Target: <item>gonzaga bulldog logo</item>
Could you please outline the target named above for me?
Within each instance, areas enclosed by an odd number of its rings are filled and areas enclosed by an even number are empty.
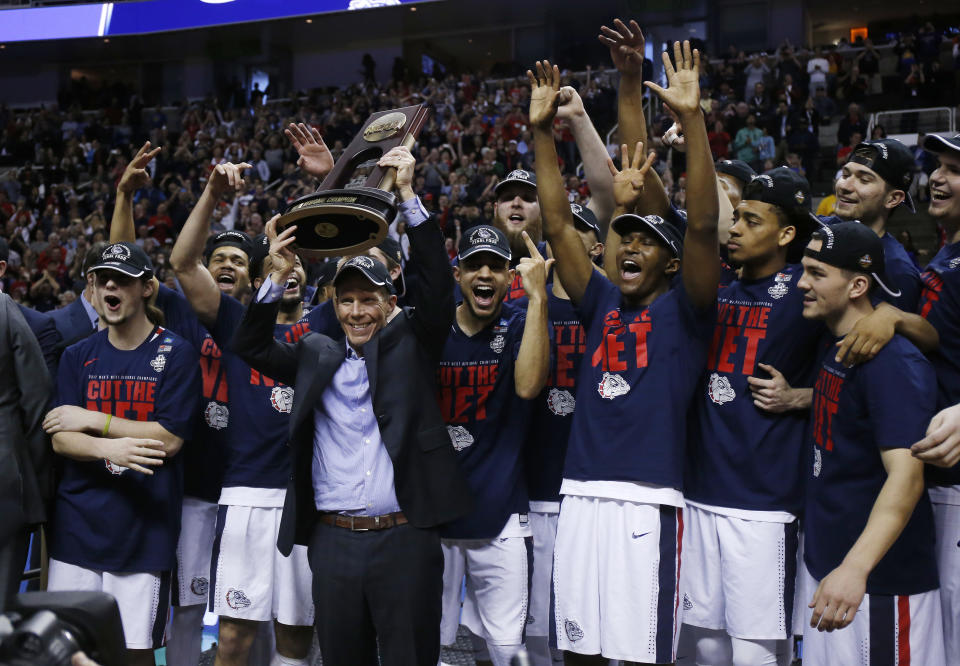
[[[558,416],[564,416],[574,413],[576,402],[574,397],[568,390],[556,388],[551,388],[547,396],[547,405],[549,410],[554,414]]]
[[[455,426],[447,425],[447,429],[454,449],[459,452],[469,447],[474,443],[474,439],[471,433],[463,426]]]
[[[584,637],[584,632],[578,623],[574,620],[566,619],[564,622],[564,629],[568,639],[572,642],[576,642],[580,640]]]
[[[736,394],[727,377],[714,372],[710,376],[707,389],[709,398],[718,405],[722,405],[735,399]]]
[[[226,592],[225,599],[228,606],[233,609],[237,609],[249,607],[252,602],[248,599],[243,591],[232,588]]]
[[[104,459],[105,467],[111,474],[116,475],[120,475],[129,468],[124,466],[118,465],[114,463],[107,459]]]
[[[598,386],[598,392],[602,398],[612,400],[617,397],[627,394],[631,388],[625,379],[621,375],[604,372],[601,380]]]
[[[276,386],[271,390],[270,402],[273,408],[280,413],[291,413],[292,409],[294,393],[294,389],[288,386]]]
[[[193,577],[190,584],[190,589],[193,594],[199,596],[206,596],[209,586],[208,579],[205,577]]]
[[[229,411],[227,406],[211,400],[206,407],[204,413],[204,417],[207,424],[210,428],[217,430],[221,430],[227,427],[229,418]]]

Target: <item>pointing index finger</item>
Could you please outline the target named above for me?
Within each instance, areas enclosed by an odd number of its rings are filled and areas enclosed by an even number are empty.
[[[540,258],[539,250],[526,231],[522,231],[522,237],[528,249],[530,258],[535,259]]]

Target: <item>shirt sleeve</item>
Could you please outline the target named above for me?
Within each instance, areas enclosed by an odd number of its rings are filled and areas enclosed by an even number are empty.
[[[68,347],[63,353],[58,370],[54,406],[68,405],[83,406],[82,398],[83,390],[80,384],[80,378],[78,370],[79,359],[75,347]]]
[[[182,338],[176,341],[176,346],[163,373],[163,380],[155,403],[154,419],[168,431],[186,440],[193,431],[193,422],[197,413],[196,409],[185,409],[184,405],[192,405],[201,391],[201,378],[199,366],[199,354]]]
[[[936,402],[936,379],[931,365],[911,344],[905,343],[887,347],[872,361],[862,366],[868,375],[864,384],[867,400],[869,417],[878,447],[882,449],[907,448],[925,436],[926,429],[933,415]]]
[[[398,209],[405,221],[408,228],[414,228],[429,219],[429,214],[421,203],[419,196],[415,196],[412,198],[399,204]]]
[[[261,303],[273,303],[280,299],[284,290],[284,286],[275,284],[269,276],[263,282],[255,297],[254,302]]]

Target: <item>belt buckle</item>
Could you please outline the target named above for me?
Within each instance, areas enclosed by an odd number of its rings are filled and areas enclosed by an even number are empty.
[[[350,530],[354,532],[363,532],[370,531],[369,528],[359,528],[355,527],[355,520],[357,516],[350,516]]]

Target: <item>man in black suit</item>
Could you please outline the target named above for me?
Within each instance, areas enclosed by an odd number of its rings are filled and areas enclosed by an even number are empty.
[[[44,361],[38,344],[16,305],[10,297],[0,293],[0,378],[0,451],[0,613],[17,591],[26,559],[30,527],[46,520],[45,507],[50,498],[49,469],[51,449],[41,426],[50,396],[50,380],[44,375]]]
[[[420,288],[410,295],[414,308],[397,309],[396,294],[385,265],[366,255],[352,258],[341,266],[336,276],[334,305],[346,342],[311,333],[292,344],[273,339],[276,312],[295,259],[289,245],[295,241],[295,225],[276,234],[276,217],[267,224],[272,272],[249,306],[234,340],[235,351],[255,369],[295,389],[289,435],[294,471],[288,485],[277,547],[286,555],[294,543],[308,544],[319,640],[324,663],[330,666],[375,665],[379,657],[383,665],[435,665],[439,656],[443,559],[437,526],[467,513],[471,500],[435,398],[437,363],[454,316],[453,281],[440,230],[428,216],[411,188],[414,160],[407,149],[397,148],[383,156],[380,165],[398,167],[397,187],[410,241],[410,270]]]

